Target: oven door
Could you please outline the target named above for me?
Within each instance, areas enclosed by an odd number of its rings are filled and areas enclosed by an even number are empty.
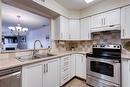
[[[110,60],[106,59],[92,58],[88,57],[90,58],[87,58],[87,75],[88,75],[102,79],[112,82],[118,84],[120,84],[120,62],[117,60]]]

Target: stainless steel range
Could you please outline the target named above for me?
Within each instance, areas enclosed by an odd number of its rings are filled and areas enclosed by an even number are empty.
[[[120,87],[120,72],[121,68],[120,70],[121,63],[120,65],[121,61],[121,46],[119,45],[93,45],[93,51],[92,53],[88,53],[87,56],[87,81],[86,79],[87,84],[88,84],[95,87]]]

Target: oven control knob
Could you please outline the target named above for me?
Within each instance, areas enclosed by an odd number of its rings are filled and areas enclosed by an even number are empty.
[[[117,46],[117,48],[120,48],[120,46]]]
[[[114,46],[115,49],[117,46]]]
[[[105,47],[105,45],[101,45],[101,47]]]

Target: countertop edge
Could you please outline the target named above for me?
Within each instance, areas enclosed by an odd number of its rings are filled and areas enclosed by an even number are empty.
[[[45,61],[47,61],[53,59],[60,58],[64,56],[75,54],[82,54],[84,55],[89,52],[79,52],[81,51],[77,52],[79,51],[73,51],[75,52],[71,52],[57,53],[59,54],[55,53],[50,53],[55,55],[56,55],[56,56],[44,58],[40,59],[27,61],[23,62],[21,62],[16,59],[15,58],[10,60],[11,59],[6,60],[9,62],[10,61],[14,61],[14,64],[10,64],[3,66],[5,65],[0,65],[0,70],[2,70],[15,67],[23,66],[28,65],[33,63],[37,63],[40,62],[38,63]],[[1,60],[0,62],[2,62]]]

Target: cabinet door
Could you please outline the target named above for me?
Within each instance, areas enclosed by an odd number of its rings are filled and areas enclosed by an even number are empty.
[[[81,55],[83,59],[83,79],[86,79],[86,72],[87,74],[86,70],[87,72],[86,67],[86,55]]]
[[[66,18],[61,16],[61,20],[60,23],[61,25],[60,30],[61,28],[60,33],[61,40],[68,40],[69,38],[69,20]]]
[[[129,83],[130,79],[130,60],[122,60],[122,87],[130,87],[130,81]]]
[[[70,40],[80,40],[80,20],[69,20],[69,30],[70,36],[69,34]]]
[[[60,17],[59,17],[55,19],[54,22],[54,40],[60,40],[60,35],[61,37],[60,32]]]
[[[103,14],[104,16],[103,22],[104,26],[107,26],[120,24],[120,9],[115,9],[117,10],[114,10],[107,12]]]
[[[71,55],[71,77],[72,79],[75,75],[75,72],[76,68],[75,70],[76,66],[75,68],[76,64],[75,55],[76,54]]]
[[[84,68],[83,63],[83,56],[82,58],[81,54],[76,54],[76,76],[81,77],[79,78],[83,78],[84,73],[83,75],[84,70],[82,69],[84,69],[83,66]]]
[[[93,16],[91,18],[91,28],[97,28],[102,26],[103,24],[102,14],[97,15]]]
[[[91,34],[90,29],[90,25],[91,21],[90,23],[90,17],[82,19],[81,20],[81,27],[80,32],[81,30],[80,36],[81,34],[81,40],[91,40]]]
[[[126,6],[128,7],[123,7],[121,10],[121,38],[124,39],[130,39],[130,6]]]
[[[24,66],[23,65],[22,72],[22,87],[43,87],[42,85],[43,81],[42,83],[43,79],[42,77],[43,75],[42,71],[43,72],[42,64],[32,64],[34,65]]]
[[[51,60],[45,63],[44,64],[44,69],[45,71],[43,75],[43,87],[59,87],[59,74],[60,76],[59,71],[59,59],[53,59],[55,60]]]
[[[69,38],[69,30],[68,32],[69,28],[69,20],[66,18],[62,16],[59,17],[55,19],[55,25],[54,23],[55,27],[55,31],[54,29],[55,36],[55,40],[68,40]]]

